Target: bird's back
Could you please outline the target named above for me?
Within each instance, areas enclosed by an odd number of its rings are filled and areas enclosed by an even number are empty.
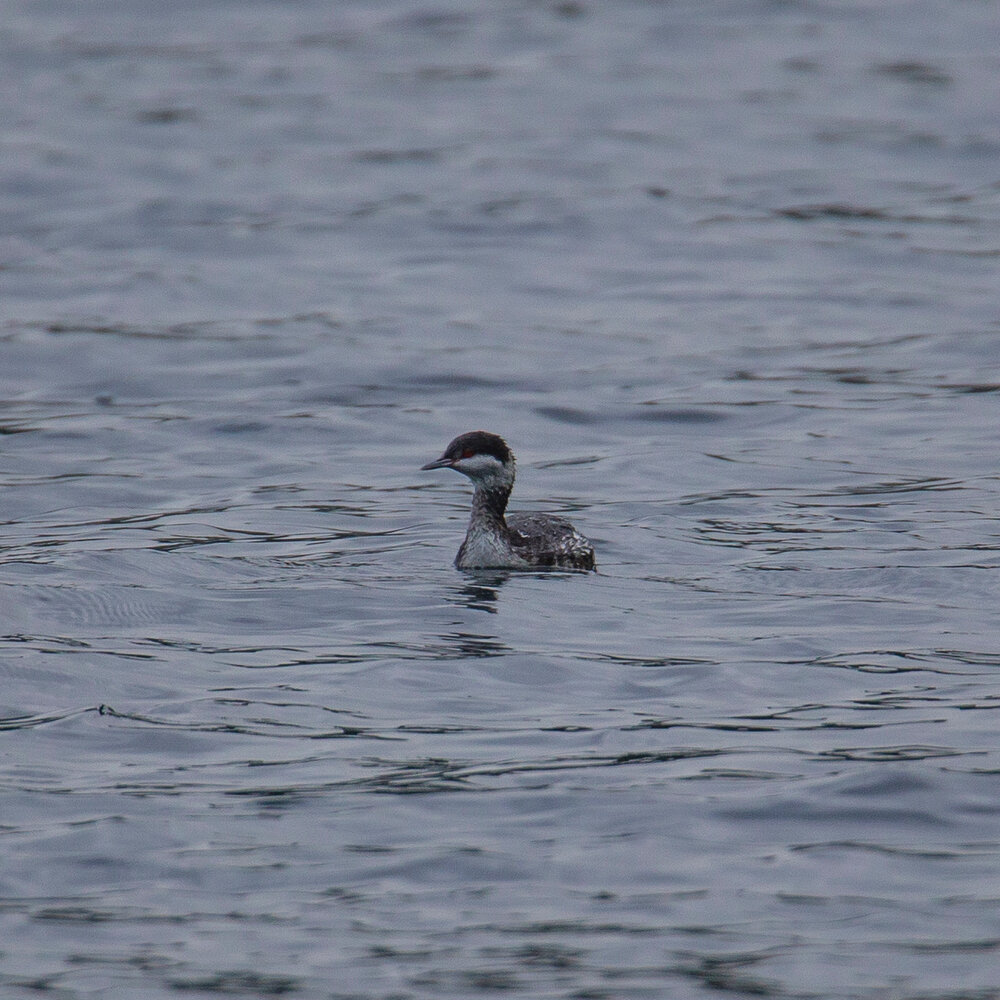
[[[574,528],[569,521],[556,515],[533,511],[526,511],[507,515],[507,520],[512,548],[529,564],[539,566],[554,566],[589,570],[595,568],[594,550],[590,542]]]

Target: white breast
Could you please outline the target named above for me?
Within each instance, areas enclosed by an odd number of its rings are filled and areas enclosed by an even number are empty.
[[[472,525],[458,554],[456,565],[460,568],[523,568],[528,565],[526,561],[514,553],[504,538],[492,531],[484,530],[480,527]]]

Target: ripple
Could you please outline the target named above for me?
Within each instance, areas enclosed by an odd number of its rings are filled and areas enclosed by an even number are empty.
[[[0,731],[11,731],[34,728],[51,724],[89,712],[99,711],[98,707],[89,707],[85,708],[77,708],[60,712],[30,715],[0,717]]]

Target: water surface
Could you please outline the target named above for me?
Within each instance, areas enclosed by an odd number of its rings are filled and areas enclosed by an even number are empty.
[[[400,998],[754,996],[864,1000],[985,1000],[1000,995],[997,575],[999,564],[997,257],[1000,252],[997,7],[989,3],[372,4],[54,4],[13,3],[2,35],[0,425],[2,640],[0,652],[0,978],[5,996]],[[504,434],[520,459],[514,504],[567,514],[597,545],[598,574],[460,573],[451,566],[468,517],[469,487],[455,475],[418,472],[456,434],[479,426]]]

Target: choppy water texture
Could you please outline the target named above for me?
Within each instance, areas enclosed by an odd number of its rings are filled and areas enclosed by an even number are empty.
[[[1,648],[0,653],[0,988],[5,997],[557,998],[759,997],[984,1000],[1000,996],[1000,698],[998,416],[1000,205],[1000,9],[995,2],[529,2],[71,3],[13,0],[0,27],[0,309]],[[515,503],[567,513],[598,547],[599,574],[460,574],[451,565],[468,513],[468,485],[452,474],[418,472],[456,433],[480,426],[506,435],[521,460]]]

